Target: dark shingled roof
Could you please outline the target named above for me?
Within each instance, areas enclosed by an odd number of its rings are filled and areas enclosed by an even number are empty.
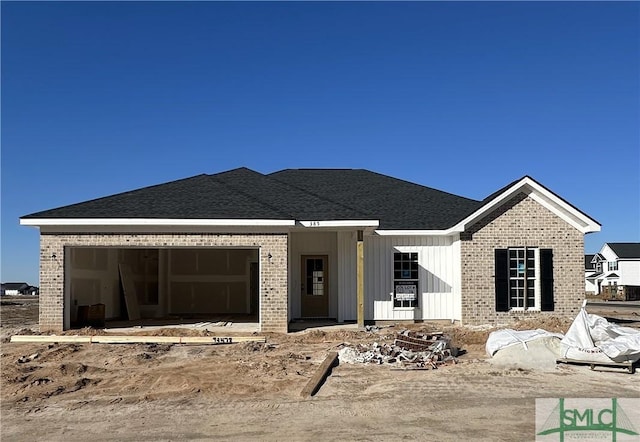
[[[1,284],[3,290],[21,290],[29,287],[30,286],[26,283],[22,282],[9,282],[5,283]]]
[[[380,220],[379,229],[396,230],[412,229],[419,230],[437,230],[449,228],[481,206],[480,202],[363,169],[288,169],[268,175],[277,180],[316,195],[324,195],[335,201],[363,212],[371,213],[370,218]]]
[[[28,215],[22,218],[152,218],[237,219],[259,218],[264,219],[285,219],[289,217],[285,212],[268,206],[252,197],[226,185],[223,180],[216,179],[217,175],[199,175],[193,177],[131,191]]]
[[[240,168],[212,175],[201,175],[31,214],[22,218],[139,218],[172,219],[266,219],[311,220],[379,220],[381,229],[439,230],[448,228],[482,206],[481,202],[362,169],[289,169],[266,175],[244,168]]]
[[[246,168],[240,168],[214,176],[239,193],[243,193],[268,206],[287,214],[286,219],[307,220],[339,220],[352,219],[356,220],[371,219],[369,214],[336,202],[322,195],[315,195],[284,183]]]
[[[640,243],[607,243],[610,248],[614,251],[619,258],[627,259],[632,258],[640,258]]]
[[[590,261],[592,261],[595,255],[593,254],[585,254],[585,269],[594,269],[594,264]]]

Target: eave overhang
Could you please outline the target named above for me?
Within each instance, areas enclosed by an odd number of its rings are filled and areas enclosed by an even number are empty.
[[[572,226],[584,234],[601,231],[601,226],[598,222],[582,212],[560,197],[531,178],[526,176],[489,201],[474,212],[453,226],[452,230],[462,232],[520,193],[524,193]]]
[[[133,218],[20,218],[20,225],[39,227],[44,226],[228,226],[232,227],[243,226],[261,226],[270,227],[295,226],[295,220],[259,219],[179,219]]]
[[[364,228],[371,227],[379,227],[379,220],[306,220],[304,221],[299,221],[297,225],[308,228],[337,227],[353,227],[355,228],[360,227]]]

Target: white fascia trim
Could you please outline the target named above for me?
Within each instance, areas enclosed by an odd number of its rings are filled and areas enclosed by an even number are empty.
[[[299,224],[304,227],[314,228],[321,227],[376,227],[380,224],[378,220],[309,220],[307,221],[299,221]]]
[[[596,221],[585,215],[528,177],[524,178],[454,226],[452,230],[462,232],[472,224],[520,192],[524,192],[533,199],[583,233],[597,232],[601,230],[601,226]]]
[[[451,228],[446,230],[377,230],[375,231],[378,235],[383,236],[441,236],[448,236],[457,232]]]
[[[20,219],[20,224],[28,226],[295,226],[295,220],[242,219],[158,219],[136,218],[92,218],[86,219],[78,218],[58,219],[50,218],[42,219],[31,218],[27,219]]]
[[[599,232],[602,228],[598,223],[582,214],[572,207],[561,201],[553,195],[548,195],[540,194],[533,192],[529,196],[533,199],[551,211],[583,233]]]

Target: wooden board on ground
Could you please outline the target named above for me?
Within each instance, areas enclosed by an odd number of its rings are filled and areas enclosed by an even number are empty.
[[[125,301],[129,320],[136,320],[140,319],[140,315],[135,286],[132,279],[130,266],[125,264],[119,264],[119,268],[120,276],[124,293]]]
[[[331,369],[338,360],[338,352],[330,352],[325,359],[316,372],[303,389],[300,396],[305,397],[313,396],[319,389],[326,378],[330,374]]]
[[[65,343],[92,343],[115,344],[154,343],[158,344],[162,343],[171,344],[197,344],[201,345],[222,344],[230,344],[242,342],[252,342],[265,343],[267,339],[263,336],[236,336],[232,337],[214,336],[200,336],[196,337],[190,336],[183,337],[175,336],[147,336],[107,335],[81,336],[59,335],[15,335],[10,338],[12,343],[28,342]]]
[[[596,362],[562,358],[556,360],[556,363],[565,363],[583,365],[589,365],[591,370],[593,370],[597,367],[607,367],[622,368],[627,370],[631,374],[635,374],[635,365],[637,362],[628,361],[626,362]]]

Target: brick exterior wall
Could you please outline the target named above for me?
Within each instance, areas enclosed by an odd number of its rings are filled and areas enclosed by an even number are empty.
[[[562,316],[574,317],[579,311],[584,294],[584,234],[523,193],[521,193],[461,234],[461,272],[462,322],[468,324],[507,324],[515,320],[551,314]],[[494,250],[521,246],[548,248],[553,249],[554,312],[495,312]]]
[[[159,248],[186,247],[237,247],[260,248],[260,304],[261,332],[287,332],[288,328],[287,270],[288,264],[288,234],[102,234],[66,234],[42,233],[40,237],[40,308],[39,319],[41,331],[62,331],[64,327],[64,285],[65,281],[64,268],[66,247],[83,246],[108,247],[136,247]],[[273,257],[268,258],[269,252]]]

